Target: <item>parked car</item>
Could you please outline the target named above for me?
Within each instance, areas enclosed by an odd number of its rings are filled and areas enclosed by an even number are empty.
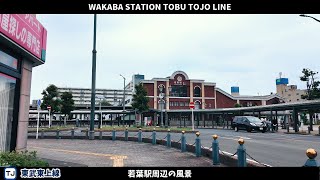
[[[232,123],[232,128],[236,131],[242,130],[246,130],[246,131],[250,132],[254,130],[254,131],[258,131],[263,132],[263,133],[267,131],[267,126],[263,121],[256,117],[252,116],[235,116]]]

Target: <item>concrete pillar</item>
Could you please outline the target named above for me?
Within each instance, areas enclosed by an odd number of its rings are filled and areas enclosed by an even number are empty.
[[[154,103],[154,109],[155,109],[159,108],[157,106],[158,102],[157,99],[158,93],[157,95],[158,90],[157,83],[155,80],[154,85],[154,99],[153,97]]]
[[[202,91],[201,95],[202,99],[202,109],[205,109],[205,96],[204,83],[202,83],[201,91]]]
[[[193,82],[190,82],[190,102],[191,102],[195,101],[193,99]]]
[[[169,110],[169,81],[166,81],[166,93],[165,91],[166,95],[166,110]]]
[[[18,123],[16,147],[16,151],[21,151],[26,150],[27,144],[28,123],[29,117],[30,94],[31,87],[32,71],[32,63],[26,60],[22,60],[21,73],[22,74],[21,81],[20,102],[19,106]]]

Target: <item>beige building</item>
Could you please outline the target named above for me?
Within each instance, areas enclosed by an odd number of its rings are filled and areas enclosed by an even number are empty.
[[[288,78],[280,78],[276,80],[276,82],[277,94],[283,98],[285,102],[291,102],[306,101],[306,100],[301,98],[302,95],[306,95],[306,90],[299,89],[298,90],[297,85],[288,85]]]

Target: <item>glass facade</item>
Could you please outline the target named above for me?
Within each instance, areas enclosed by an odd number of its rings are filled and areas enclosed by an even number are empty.
[[[14,103],[16,84],[16,79],[10,76],[0,73],[0,136],[0,151],[10,151],[11,133],[13,118]]]
[[[0,63],[4,64],[14,69],[17,69],[18,65],[18,60],[15,58],[7,54],[0,50]]]

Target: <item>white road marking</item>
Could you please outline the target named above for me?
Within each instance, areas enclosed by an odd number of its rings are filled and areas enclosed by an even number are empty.
[[[251,159],[248,159],[247,157],[247,161],[248,161],[259,164],[258,162]],[[224,151],[222,151],[223,153],[231,156],[232,155],[234,154],[232,154],[231,153]],[[260,163],[263,165],[268,167],[272,167],[272,166],[264,163]],[[237,157],[237,155],[233,155],[235,156],[233,157]]]
[[[246,140],[252,139],[248,137],[238,136],[234,136],[237,137],[244,139],[248,139]]]

